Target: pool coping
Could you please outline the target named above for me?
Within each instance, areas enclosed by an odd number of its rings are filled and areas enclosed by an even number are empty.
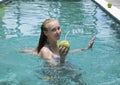
[[[110,7],[109,9],[107,5],[108,3],[108,2],[104,0],[91,0],[95,2],[106,11],[111,15],[119,22],[120,22],[120,9],[119,9],[116,7],[112,5],[111,9]]]

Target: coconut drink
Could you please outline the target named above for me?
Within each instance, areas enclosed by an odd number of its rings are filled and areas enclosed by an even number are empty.
[[[112,3],[110,2],[109,1],[107,5],[109,9],[110,8],[112,7]]]
[[[66,40],[61,40],[63,41],[59,42],[58,46],[59,44],[59,48],[61,45],[61,47],[65,47],[69,49],[70,47],[70,43]]]

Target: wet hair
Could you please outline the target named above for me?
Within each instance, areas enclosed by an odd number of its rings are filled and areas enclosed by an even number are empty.
[[[37,49],[36,47],[37,53],[39,53],[41,49],[47,42],[47,37],[44,33],[44,31],[47,31],[48,29],[48,28],[47,24],[51,22],[56,21],[55,19],[49,18],[51,19],[46,19],[41,26],[41,33],[38,44]]]

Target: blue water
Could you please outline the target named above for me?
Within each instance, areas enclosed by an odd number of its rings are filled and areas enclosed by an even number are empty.
[[[120,67],[119,69],[120,63],[120,24],[105,12],[98,7],[95,3],[90,0],[57,0],[59,1],[51,0],[15,0],[10,3],[1,7],[0,8],[0,85],[120,85]],[[19,52],[22,49],[27,47],[32,48],[36,47],[39,39],[40,31],[40,27],[42,23],[45,19],[50,17],[55,18],[60,22],[62,31],[62,35],[60,40],[64,39],[66,34],[68,33],[66,39],[71,43],[71,49],[82,48],[86,47],[89,41],[92,36],[96,35],[96,39],[92,49],[82,52],[74,54],[68,54],[66,60],[65,66],[61,66],[53,67],[55,66],[50,66],[43,61],[40,57],[34,55],[28,54],[23,54]]]

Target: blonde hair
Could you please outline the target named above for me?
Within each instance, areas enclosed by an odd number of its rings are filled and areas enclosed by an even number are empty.
[[[48,24],[54,21],[58,21],[52,18],[48,18],[50,19],[47,19],[42,23],[41,28],[41,33],[38,44],[37,49],[36,47],[37,53],[39,53],[41,49],[47,42],[47,37],[44,33],[44,31],[47,31],[49,29],[47,25]]]
[[[47,25],[52,22],[54,22],[58,21],[52,18],[48,18],[50,19],[47,19],[43,22],[41,32],[42,30],[45,31],[50,28],[47,27],[49,26]]]

